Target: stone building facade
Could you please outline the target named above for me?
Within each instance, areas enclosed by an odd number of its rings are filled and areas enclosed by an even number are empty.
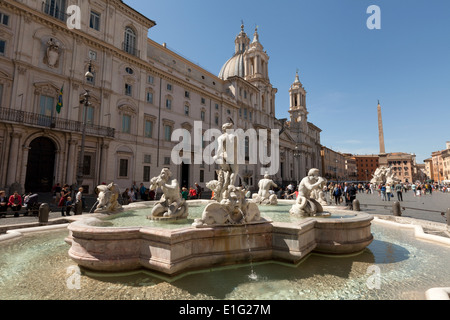
[[[223,67],[218,76],[214,75],[162,45],[148,38],[148,32],[156,23],[119,0],[99,0],[82,2],[79,28],[68,28],[66,11],[71,2],[65,0],[19,1],[5,0],[0,3],[0,155],[2,165],[0,169],[0,187],[10,192],[14,189],[38,192],[49,191],[54,183],[74,185],[81,171],[86,192],[92,193],[96,185],[113,181],[123,189],[135,183],[147,185],[151,177],[158,175],[162,168],[168,167],[183,185],[190,187],[197,181],[204,188],[206,182],[214,178],[217,165],[192,164],[193,154],[182,155],[187,158],[180,166],[171,162],[171,153],[177,142],[171,141],[173,130],[184,128],[192,133],[196,122],[201,123],[203,131],[213,128],[219,129],[223,123],[232,119],[238,129],[280,129],[280,170],[271,178],[280,183],[301,180],[312,167],[321,168],[320,147],[320,129],[307,120],[306,93],[297,75],[289,91],[291,119],[276,119],[275,114],[277,88],[272,87],[269,77],[269,57],[260,42],[256,29],[251,42],[242,28],[235,41],[235,54]],[[264,169],[261,164],[245,164],[240,168],[240,182],[255,189]],[[90,96],[88,105],[81,103],[87,90]],[[55,107],[61,97],[62,107],[58,114]],[[85,74],[91,68],[93,79],[86,79]],[[79,160],[82,146],[84,144],[84,158]]]

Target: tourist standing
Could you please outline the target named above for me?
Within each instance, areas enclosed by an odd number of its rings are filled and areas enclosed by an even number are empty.
[[[380,189],[382,201],[386,201],[386,186],[383,184],[381,184],[380,187]]]
[[[389,202],[392,195],[392,188],[390,184],[388,182],[386,185],[386,196],[388,200]]]
[[[53,194],[53,196],[54,204],[57,205],[59,204],[59,201],[61,196],[61,192],[62,188],[61,189],[60,183],[56,183],[54,187],[52,188]]]
[[[67,198],[66,204],[65,202],[66,212],[66,216],[71,216],[71,214],[70,213],[73,207],[73,204],[72,199],[69,195]]]
[[[60,208],[61,206],[61,215],[64,216],[65,216],[66,206],[67,198],[68,198],[70,194],[69,187],[67,184],[65,184],[60,193],[60,199],[58,205]]]
[[[335,201],[335,205],[339,205],[340,203],[340,199],[342,194],[341,190],[337,184],[334,187],[333,192],[333,196]]]
[[[182,190],[181,195],[183,199],[188,200],[189,193],[186,187],[183,187]]]
[[[357,190],[354,185],[355,184],[351,184],[347,189],[346,196],[347,201],[350,210],[353,210],[353,202],[356,198]]]
[[[195,183],[196,188],[197,192],[197,198],[200,199],[201,199],[202,187],[197,183]]]
[[[78,189],[78,193],[76,195],[75,199],[74,214],[77,215],[81,215],[83,210],[83,199],[82,195],[84,188],[83,190],[83,186]]]
[[[416,196],[416,185],[414,182],[411,186],[411,187],[414,197]]]
[[[397,197],[399,201],[403,201],[403,195],[402,197],[403,190],[403,186],[399,181],[395,186],[395,190],[397,194]]]

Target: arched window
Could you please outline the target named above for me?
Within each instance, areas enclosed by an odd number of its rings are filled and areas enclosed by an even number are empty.
[[[122,49],[128,53],[133,55],[137,55],[136,44],[136,34],[134,30],[132,28],[128,27],[125,30],[124,44],[124,48]]]

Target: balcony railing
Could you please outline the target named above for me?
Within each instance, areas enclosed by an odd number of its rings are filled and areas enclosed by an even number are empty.
[[[136,49],[138,48],[133,47],[130,45],[124,42],[122,44],[122,50],[130,54],[139,58],[140,56],[140,50]]]
[[[82,132],[83,128],[83,122],[52,117],[8,108],[0,108],[0,121],[25,124],[40,127],[49,128],[72,132]],[[115,129],[113,128],[94,125],[90,124],[86,124],[86,135],[108,137],[114,138],[115,134]]]

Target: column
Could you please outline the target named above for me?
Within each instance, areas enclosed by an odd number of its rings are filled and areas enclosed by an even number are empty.
[[[107,174],[108,156],[109,144],[104,143],[102,144],[101,145],[101,157],[99,167],[99,184],[103,183],[104,182],[108,184],[110,182],[105,180],[107,180],[106,172]]]
[[[63,185],[67,183],[67,184],[72,185],[74,182],[74,171],[77,167],[77,160],[76,151],[77,141],[75,140],[69,140],[68,163],[67,165],[66,176],[66,181],[61,183],[63,184]]]
[[[15,132],[11,133],[11,138],[9,157],[7,171],[7,179],[6,184],[9,186],[16,182],[16,176],[18,159],[19,147],[20,137],[21,139],[22,134],[17,132]]]

